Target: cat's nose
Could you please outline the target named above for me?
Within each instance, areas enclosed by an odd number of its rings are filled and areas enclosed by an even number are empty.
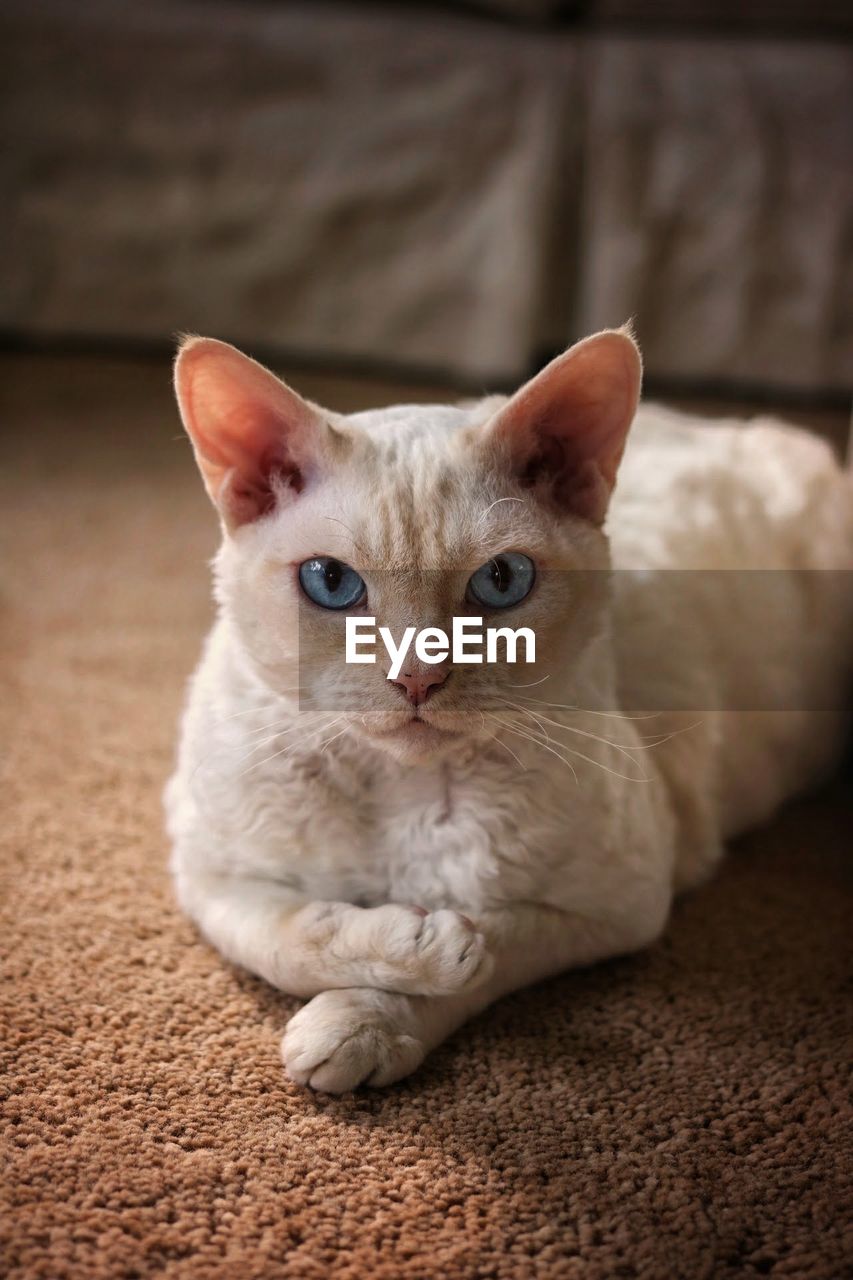
[[[411,704],[417,707],[427,700],[435,691],[445,683],[450,673],[450,668],[434,667],[427,671],[415,673],[403,672],[391,682],[401,690]]]

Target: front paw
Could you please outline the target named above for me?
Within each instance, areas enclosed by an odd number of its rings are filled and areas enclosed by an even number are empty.
[[[327,1093],[342,1093],[362,1085],[386,1086],[410,1074],[421,1062],[427,1050],[417,1035],[416,1021],[407,1012],[407,999],[383,991],[358,988],[326,991],[317,995],[289,1020],[282,1042],[282,1054],[289,1076],[298,1083]]]
[[[355,928],[366,931],[355,945],[364,945],[364,954],[369,957],[370,985],[410,994],[437,995],[458,993],[479,985],[491,972],[492,962],[484,937],[470,920],[456,911],[444,909],[428,913],[396,904],[365,910]]]

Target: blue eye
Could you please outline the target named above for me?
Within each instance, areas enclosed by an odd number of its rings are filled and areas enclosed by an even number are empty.
[[[298,574],[301,587],[310,600],[325,609],[340,610],[356,605],[363,597],[366,589],[364,581],[354,569],[333,558],[321,556],[307,560],[300,565]]]
[[[535,579],[535,567],[533,561],[525,555],[517,552],[505,552],[496,556],[478,569],[468,581],[467,597],[490,609],[504,609],[518,604],[531,592]]]

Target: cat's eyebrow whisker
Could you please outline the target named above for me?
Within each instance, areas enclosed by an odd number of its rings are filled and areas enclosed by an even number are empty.
[[[525,500],[519,497],[510,496],[506,496],[493,501],[488,508],[480,514],[478,521],[478,525],[482,526],[487,516],[494,507],[502,503],[509,502],[514,502],[526,505]]]
[[[324,518],[330,521],[337,523],[343,527],[353,540],[353,547],[366,562],[368,558],[367,554],[357,539],[351,528],[343,521],[338,518],[325,514]]]

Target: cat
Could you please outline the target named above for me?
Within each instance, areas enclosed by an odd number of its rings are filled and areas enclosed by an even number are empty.
[[[601,332],[574,345],[514,394],[459,406],[407,405],[344,416],[313,405],[244,354],[218,340],[190,337],[180,347],[174,376],[179,409],[224,533],[214,572],[218,616],[191,684],[166,805],[178,902],[224,957],[306,1002],[287,1024],[281,1046],[292,1080],[329,1093],[399,1081],[455,1029],[502,995],[568,969],[645,947],[664,930],[674,894],[697,885],[713,872],[728,838],[770,816],[784,799],[823,778],[839,756],[852,647],[853,479],[817,437],[775,422],[704,424],[663,408],[639,406],[642,360],[628,328]],[[387,664],[346,665],[341,658],[345,614],[373,617],[395,635],[471,613],[535,631],[535,665],[407,662],[397,681],[386,678]]]

